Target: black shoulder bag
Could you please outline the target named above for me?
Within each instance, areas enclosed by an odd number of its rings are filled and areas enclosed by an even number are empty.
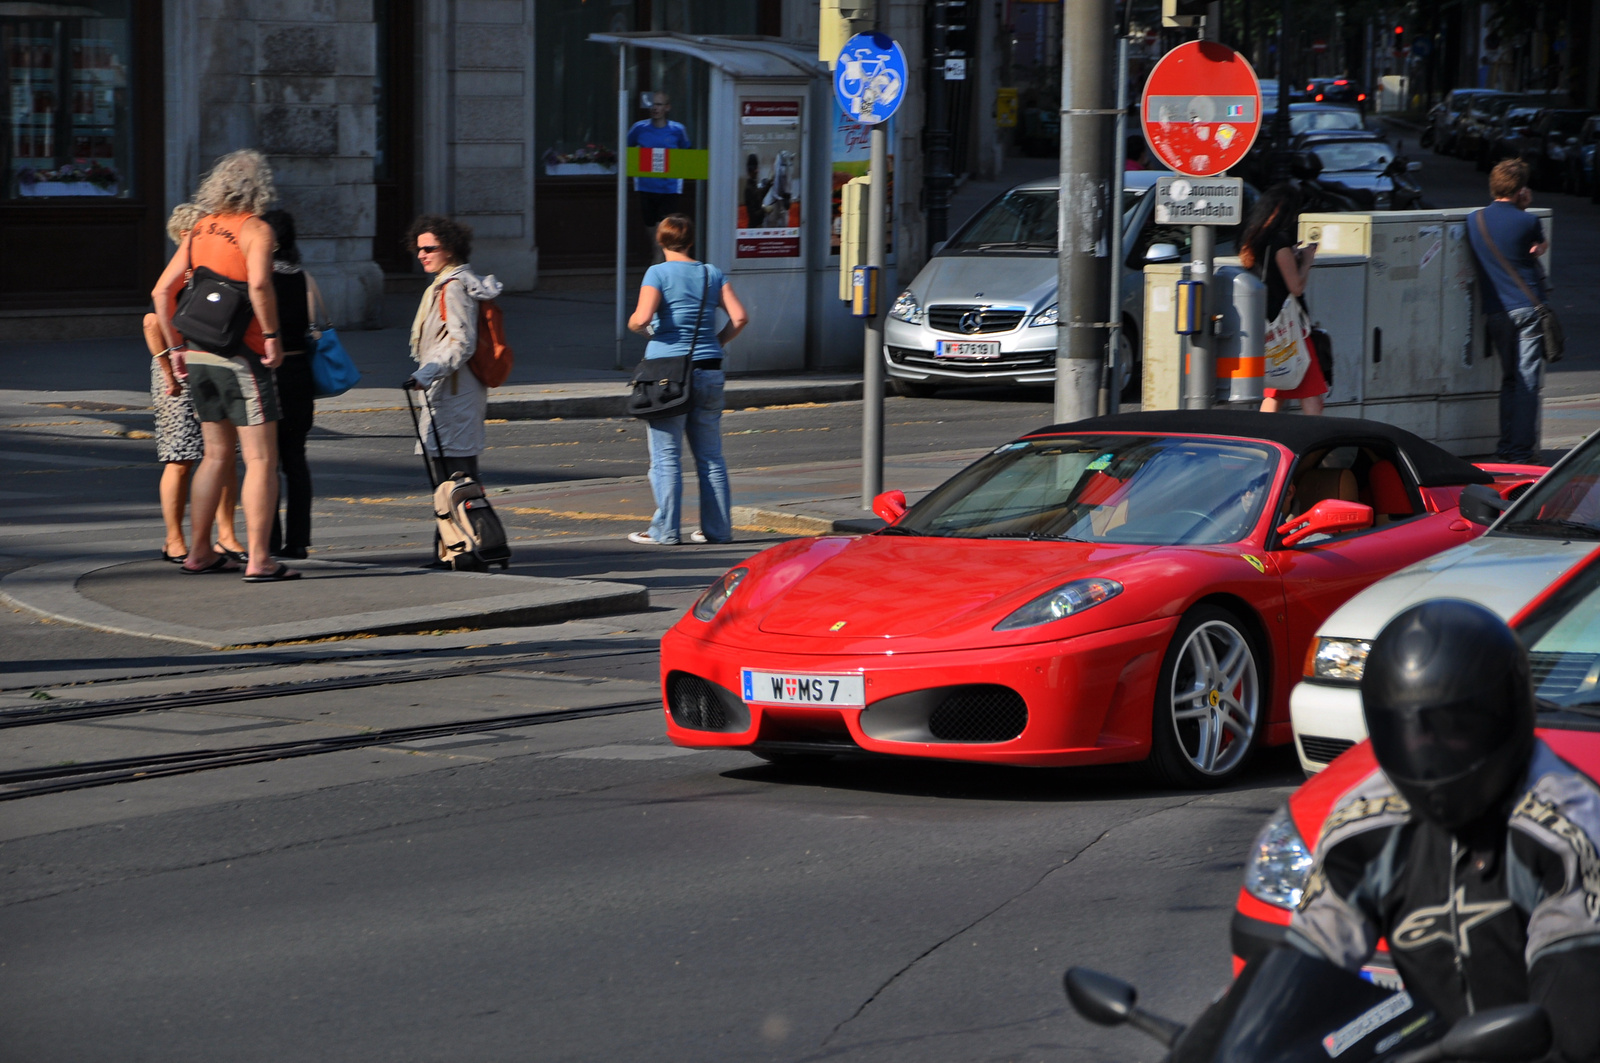
[[[178,304],[172,322],[174,329],[192,346],[215,353],[233,353],[240,345],[254,313],[247,286],[223,276],[204,266],[194,268],[187,284],[178,297]]]
[[[686,413],[691,405],[691,366],[709,292],[709,270],[702,264],[705,280],[688,355],[641,359],[631,382],[632,390],[626,410],[631,416],[649,420]]]

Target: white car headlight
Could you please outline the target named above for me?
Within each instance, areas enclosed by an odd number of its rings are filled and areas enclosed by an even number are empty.
[[[1312,865],[1312,854],[1302,838],[1286,805],[1278,810],[1256,836],[1245,866],[1244,889],[1257,899],[1277,907],[1293,909],[1299,905]]]
[[[899,294],[889,312],[890,317],[915,325],[921,325],[924,319],[924,310],[909,289]]]
[[[1058,304],[1053,304],[1033,316],[1029,323],[1030,327],[1049,326],[1057,326],[1059,319],[1059,313]]]
[[[710,621],[720,610],[743,580],[748,574],[748,568],[738,567],[727,572],[706,591],[693,607],[692,614],[701,621]]]
[[[1371,643],[1366,640],[1331,637],[1320,637],[1315,640],[1307,661],[1306,677],[1330,682],[1357,683],[1361,680]]]
[[[994,631],[1006,631],[1036,626],[1074,615],[1122,593],[1123,585],[1113,580],[1092,578],[1077,580],[1060,586],[1036,598],[1012,613],[994,627]]]

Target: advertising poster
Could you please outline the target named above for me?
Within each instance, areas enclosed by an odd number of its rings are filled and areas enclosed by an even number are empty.
[[[840,254],[842,188],[849,181],[867,174],[870,167],[870,126],[856,121],[836,107],[833,111],[832,164],[830,234],[830,255]],[[886,226],[886,253],[893,253],[893,188],[894,156],[891,152],[887,157],[890,179],[887,197],[888,215]],[[895,144],[895,124],[891,118],[886,134],[890,145]]]
[[[798,258],[800,254],[802,136],[801,131],[802,99],[742,99],[738,140],[739,190],[734,254],[738,258]]]

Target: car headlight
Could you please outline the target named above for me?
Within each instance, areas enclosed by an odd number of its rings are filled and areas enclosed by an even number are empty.
[[[1092,578],[1077,580],[1060,586],[1034,599],[1012,613],[994,627],[995,631],[1013,630],[1040,625],[1074,615],[1114,597],[1122,592],[1123,585],[1113,580]]]
[[[1030,327],[1049,326],[1058,326],[1059,316],[1058,304],[1053,304],[1033,316],[1029,323]]]
[[[1319,637],[1313,643],[1307,658],[1304,674],[1308,678],[1331,682],[1358,683],[1362,677],[1367,657],[1371,649],[1371,641],[1345,638]]]
[[[890,309],[888,316],[911,324],[920,325],[924,319],[924,310],[909,289],[901,292]]]
[[[692,612],[695,618],[704,621],[710,621],[720,610],[743,580],[748,574],[748,569],[744,567],[737,567],[728,571],[705,592],[693,607]]]
[[[1256,836],[1245,866],[1244,888],[1252,897],[1277,907],[1293,909],[1299,905],[1313,863],[1311,851],[1302,838],[1286,805],[1278,810]]]

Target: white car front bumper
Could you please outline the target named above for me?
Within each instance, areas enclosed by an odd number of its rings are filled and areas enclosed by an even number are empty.
[[[1359,687],[1301,681],[1291,690],[1290,705],[1296,748],[1303,769],[1310,775],[1320,771],[1340,753],[1367,738]]]

